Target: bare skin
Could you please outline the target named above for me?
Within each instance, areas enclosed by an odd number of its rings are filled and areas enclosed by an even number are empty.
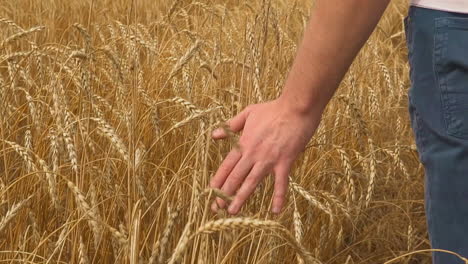
[[[285,205],[288,186],[288,175],[294,162],[310,140],[319,125],[323,111],[339,85],[354,59],[376,26],[391,0],[316,0],[315,6],[281,96],[274,100],[263,103],[249,105],[226,123],[235,132],[243,131],[239,141],[240,149],[232,149],[225,158],[210,182],[210,187],[219,188],[227,194],[235,197],[229,205],[228,214],[236,215],[261,181],[272,172],[274,176],[274,189],[272,207],[272,213],[280,213]],[[227,206],[226,202],[217,197],[210,208],[215,212]],[[217,140],[227,138],[227,133],[221,129],[217,129],[212,132],[212,138]]]

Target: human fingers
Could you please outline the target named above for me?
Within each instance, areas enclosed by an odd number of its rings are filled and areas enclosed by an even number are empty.
[[[238,149],[234,149],[230,151],[221,164],[215,174],[210,181],[209,187],[213,188],[221,188],[223,185],[226,179],[241,158],[241,153]]]
[[[227,178],[223,185],[221,189],[224,193],[230,196],[234,195],[252,168],[254,164],[250,159],[243,157],[239,161],[234,168]],[[221,208],[225,208],[226,204],[225,201],[220,198],[216,198],[217,205]]]
[[[239,150],[235,149],[232,149],[228,154],[223,161],[215,174],[210,181],[210,182],[209,186],[212,188],[216,188],[221,189],[226,179],[240,159],[241,158],[241,154]],[[211,207],[214,212],[216,212],[217,211],[217,207],[215,202],[214,201]]]
[[[260,182],[268,173],[272,166],[270,166],[257,162],[253,167],[249,174],[245,179],[236,194],[228,209],[228,214],[237,214],[245,202],[248,198],[253,193]]]

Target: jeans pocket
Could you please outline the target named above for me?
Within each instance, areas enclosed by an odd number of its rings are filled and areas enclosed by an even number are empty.
[[[468,139],[468,18],[442,17],[436,19],[435,23],[434,42],[434,70],[441,95],[441,102],[443,109],[443,115],[447,134],[462,139]]]

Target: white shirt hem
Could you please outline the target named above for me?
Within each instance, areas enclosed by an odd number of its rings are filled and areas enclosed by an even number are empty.
[[[468,12],[468,1],[466,0],[412,0],[411,5],[430,9],[450,12],[463,13],[467,14]]]

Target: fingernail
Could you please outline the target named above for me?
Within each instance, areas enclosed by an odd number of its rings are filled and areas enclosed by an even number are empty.
[[[216,129],[212,132],[213,137],[214,136],[218,136],[222,133],[222,129],[218,128]]]
[[[280,213],[280,209],[278,207],[274,207],[272,210],[272,212],[276,214]]]
[[[233,205],[230,205],[228,209],[228,212],[231,214],[236,214],[237,212],[237,207]]]

